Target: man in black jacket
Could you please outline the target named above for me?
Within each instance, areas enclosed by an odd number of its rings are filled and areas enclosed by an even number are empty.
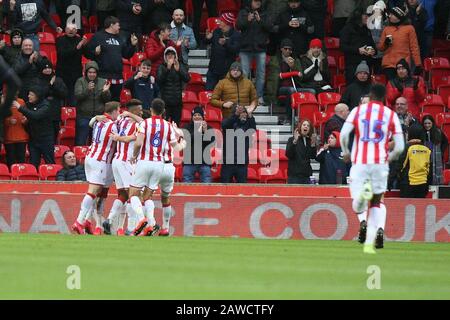
[[[7,63],[11,66],[13,66],[20,55],[22,48],[21,50],[22,43],[24,39],[24,36],[22,31],[18,29],[13,29],[15,30],[12,30],[10,35],[11,41],[11,45],[7,46],[4,40],[0,41],[0,55],[2,55]]]
[[[356,79],[351,84],[347,86],[345,91],[342,95],[341,102],[345,103],[351,110],[356,107],[361,103],[361,98],[368,95],[370,91],[371,86],[370,73],[369,67],[365,61],[362,61],[356,69],[355,73]]]
[[[86,37],[81,37],[77,35],[77,28],[75,24],[68,24],[65,29],[65,35],[58,38],[56,42],[57,56],[56,75],[62,78],[68,89],[67,100],[68,104],[72,106],[76,104],[74,93],[74,88],[76,80],[82,76],[82,50],[87,42]]]
[[[335,113],[326,123],[324,129],[324,141],[328,141],[328,138],[330,134],[334,131],[340,132],[342,128],[349,113],[349,109],[347,105],[343,103],[340,103],[335,106]]]
[[[208,125],[204,118],[204,111],[201,106],[197,106],[192,111],[192,121],[183,128],[188,131],[189,135],[185,134],[185,139],[187,139],[187,146],[183,152],[184,157],[183,166],[183,182],[188,183],[194,182],[195,173],[198,172],[200,176],[200,181],[203,183],[212,183],[211,174],[211,163],[210,150],[214,145],[215,137],[211,133],[212,127]]]
[[[265,3],[263,4],[262,0],[251,0],[244,9],[242,9],[239,13],[236,25],[237,29],[241,30],[241,42],[239,55],[241,62],[244,74],[248,79],[250,75],[250,68],[252,60],[256,59],[256,89],[259,100],[259,104],[264,104],[265,69],[267,46],[269,39],[269,33],[271,32],[273,24],[271,18],[265,8]]]
[[[123,83],[123,67],[122,58],[130,59],[135,52],[138,39],[135,35],[130,35],[130,40],[125,42],[119,34],[120,32],[120,25],[119,20],[115,17],[109,17],[105,19],[105,29],[96,33],[86,46],[85,54],[87,58],[94,60],[98,63],[99,69],[99,77],[109,80],[111,84],[110,93],[111,91],[111,99],[115,101],[119,101]]]
[[[60,129],[61,113],[61,108],[64,104],[64,101],[67,95],[68,90],[64,82],[61,78],[56,76],[53,71],[53,66],[50,60],[46,57],[44,57],[41,62],[39,66],[40,72],[37,83],[39,87],[44,91],[45,97],[49,103],[51,111],[51,117],[53,126],[54,134],[54,140],[55,144]]]
[[[121,23],[121,28],[125,38],[128,39],[133,32],[137,37],[142,36],[145,19],[148,9],[148,5],[146,0],[116,0],[116,8],[117,16]]]
[[[249,162],[249,150],[252,136],[256,133],[256,123],[252,113],[248,111],[245,107],[235,105],[232,116],[222,121],[223,139],[223,163],[221,171],[221,177],[222,183],[231,183],[234,177],[237,183],[246,183],[247,181],[248,166]]]
[[[176,123],[179,124],[181,120],[182,106],[182,96],[183,84],[190,81],[190,77],[187,69],[185,65],[179,62],[178,56],[175,48],[171,47],[167,47],[164,53],[164,58],[165,62],[159,66],[157,77],[157,82],[161,91],[161,98],[166,102],[166,120],[170,119]]]
[[[206,33],[206,41],[211,43],[211,55],[207,75],[205,89],[211,91],[213,90],[219,81],[223,79],[229,70],[231,65],[236,59],[237,54],[239,53],[240,41],[240,33],[234,29],[234,24],[236,19],[234,13],[223,13],[219,20],[219,27],[212,33]]]
[[[294,55],[296,58],[306,53],[308,49],[308,42],[314,31],[314,26],[308,14],[301,5],[299,0],[289,0],[287,8],[279,14],[276,25],[279,25],[279,31],[280,39],[289,38],[294,44]]]
[[[25,115],[28,120],[28,124],[30,139],[29,143],[30,163],[34,165],[37,169],[39,167],[41,160],[41,154],[46,164],[54,164],[54,133],[52,123],[50,104],[45,98],[45,94],[41,88],[36,85],[29,90],[28,101],[25,107],[19,106],[18,111]]]
[[[370,69],[372,62],[372,58],[376,53],[376,46],[369,30],[367,27],[367,17],[368,19],[367,12],[358,7],[352,14],[347,23],[340,33],[340,50],[344,52],[345,62],[345,74],[347,85],[348,85],[355,80],[355,69],[364,59],[368,64]]]
[[[327,0],[307,0],[302,2],[305,9],[310,17],[314,25],[314,37],[317,38],[323,39],[325,35],[325,18],[327,14]]]
[[[42,20],[43,19],[59,34],[63,32],[61,28],[57,26],[50,16],[43,1],[41,0],[9,0],[10,5],[9,18],[10,23],[16,28],[22,30],[26,38],[32,39],[35,50],[39,52],[40,43],[37,34],[39,30]]]

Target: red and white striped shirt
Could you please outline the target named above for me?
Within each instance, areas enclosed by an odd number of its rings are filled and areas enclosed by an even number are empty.
[[[402,134],[402,130],[400,122],[396,113],[381,103],[373,101],[353,109],[346,120],[346,121],[354,126],[355,137],[352,148],[351,156],[353,164],[382,164],[387,163],[388,153],[388,144],[393,134]]]
[[[175,133],[170,123],[158,116],[153,116],[145,120],[139,124],[138,132],[144,134],[144,141],[140,153],[139,160],[158,161],[172,161],[173,155],[173,151],[170,143],[176,141]]]
[[[118,120],[116,124],[117,124],[117,131],[120,136],[134,136],[136,133],[138,124],[133,120],[129,117],[125,117]],[[127,161],[131,159],[133,155],[134,143],[136,141],[131,141],[127,143],[123,142],[117,142],[117,150],[115,156],[115,158],[123,161]]]
[[[93,130],[92,143],[88,151],[87,156],[94,159],[98,161],[103,161],[107,163],[111,163],[115,153],[116,147],[116,143],[110,137],[110,133],[117,133],[117,128],[116,124],[112,119],[107,116],[109,118],[107,122],[95,122]]]

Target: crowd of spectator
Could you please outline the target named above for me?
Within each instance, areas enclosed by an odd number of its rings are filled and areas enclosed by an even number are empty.
[[[180,125],[183,111],[182,93],[191,79],[189,71],[189,50],[207,46],[210,54],[205,90],[212,91],[210,105],[222,111],[223,151],[222,182],[246,182],[251,138],[246,136],[243,146],[244,152],[230,152],[226,147],[226,131],[257,129],[253,113],[258,105],[282,106],[286,112],[281,122],[296,128],[287,145],[286,155],[289,160],[288,183],[309,183],[312,174],[311,159],[316,159],[321,165],[319,183],[344,183],[348,168],[340,162],[339,131],[349,111],[359,105],[369,93],[373,75],[384,73],[387,80],[387,104],[396,110],[407,133],[412,125],[423,127],[424,135],[420,142],[431,150],[430,170],[433,184],[442,184],[442,171],[445,167],[448,140],[431,115],[420,118],[420,106],[429,90],[423,77],[423,60],[432,54],[432,39],[448,33],[447,23],[450,1],[409,0],[403,1],[337,0],[255,0],[233,1],[237,10],[219,11],[218,0],[192,0],[192,17],[186,16],[187,1],[169,0],[84,0],[72,1],[10,0],[1,2],[2,29],[9,34],[10,44],[0,41],[0,54],[22,80],[22,87],[8,117],[3,118],[4,130],[1,135],[6,149],[8,165],[24,161],[25,146],[28,142],[31,163],[38,167],[42,157],[46,163],[54,163],[53,150],[60,128],[61,106],[76,106],[75,146],[88,145],[90,138],[89,120],[94,116],[102,114],[107,101],[120,101],[124,89],[129,89],[132,98],[141,99],[145,111],[156,97],[166,102],[166,117]],[[345,87],[340,103],[335,106],[335,114],[324,126],[324,134],[317,136],[311,119],[301,119],[296,125],[291,106],[291,94],[298,92],[308,92],[315,95],[325,92],[336,92],[325,36],[339,37],[339,50],[344,60]],[[56,35],[56,66],[50,57],[42,52],[38,33],[45,23]],[[192,120],[185,128],[201,138],[210,128],[204,108],[191,108]],[[184,165],[184,181],[191,181],[198,171],[203,182],[211,182],[209,159]],[[68,8],[74,5],[79,6],[84,17],[96,16],[97,32],[88,36],[79,21],[71,18]],[[218,28],[201,33],[201,14],[204,3],[210,17],[218,17]],[[124,73],[124,62],[139,53],[145,55],[133,73]],[[327,34],[326,21],[332,12],[331,34]],[[69,154],[64,170],[72,170],[73,164]],[[50,13],[56,12],[59,18],[57,22]],[[235,158],[239,154],[245,154],[242,159]]]

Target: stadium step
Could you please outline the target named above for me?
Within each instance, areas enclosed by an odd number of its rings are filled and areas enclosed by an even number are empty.
[[[277,116],[263,115],[255,115],[254,117],[257,124],[261,124],[262,125],[266,124],[271,125],[276,125],[278,122],[278,118]]]
[[[207,68],[209,65],[209,59],[203,58],[189,58],[189,65],[190,69],[193,68]]]
[[[257,129],[266,131],[271,132],[276,131],[280,133],[287,133],[291,134],[291,127],[287,125],[259,125],[257,122]]]
[[[258,106],[254,112],[255,115],[260,114],[267,114],[267,116],[270,112],[270,107],[268,106]]]
[[[194,68],[189,68],[189,72],[198,73],[202,75],[203,76],[205,76],[207,74],[208,68],[204,68],[192,67]]]
[[[207,50],[202,49],[198,49],[196,50],[190,50],[189,53],[189,57],[202,57],[206,58],[207,56]]]

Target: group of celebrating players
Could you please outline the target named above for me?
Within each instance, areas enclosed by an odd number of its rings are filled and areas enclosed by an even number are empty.
[[[119,115],[120,103],[112,101],[106,104],[104,115],[93,117],[90,124],[93,128],[92,143],[85,158],[85,170],[88,183],[88,190],[83,199],[78,217],[72,226],[72,230],[79,234],[91,234],[98,235],[112,233],[113,222],[117,220],[116,235],[147,236],[168,236],[172,211],[170,200],[170,194],[173,189],[175,173],[175,168],[172,162],[173,156],[173,151],[182,151],[186,145],[182,132],[175,123],[170,123],[163,118],[165,110],[165,102],[160,99],[154,99],[150,108],[151,117],[144,120],[141,100],[132,99],[126,104],[127,110]],[[163,222],[161,227],[157,224],[154,215],[155,206],[152,197],[158,186],[161,190],[161,199],[163,210]],[[108,194],[108,190],[114,180],[118,196],[114,201],[107,219],[103,218],[105,200]],[[96,227],[92,227],[91,216],[95,219]],[[124,226],[127,215],[128,219],[126,231]]]

